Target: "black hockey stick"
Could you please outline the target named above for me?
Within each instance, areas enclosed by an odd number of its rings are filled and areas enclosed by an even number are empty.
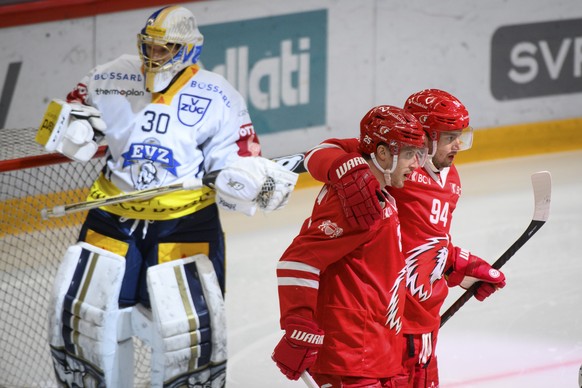
[[[200,188],[204,186],[213,188],[213,185],[220,170],[207,173],[202,179],[191,179],[182,183],[178,183],[144,190],[140,190],[122,194],[115,196],[80,202],[66,205],[61,205],[50,208],[41,209],[41,217],[45,220],[52,217],[60,217],[71,213],[89,210],[94,208],[132,201],[149,199],[162,194],[170,193],[182,190],[191,190]],[[291,171],[297,173],[301,173],[306,171],[304,164],[304,154],[299,153],[287,156],[271,159]]]
[[[551,197],[551,174],[547,171],[543,171],[532,174],[531,178],[534,194],[535,209],[532,221],[523,233],[499,258],[491,267],[499,269],[528,241],[545,223],[549,216]],[[464,292],[441,316],[440,328],[474,295],[481,283],[477,282]]]

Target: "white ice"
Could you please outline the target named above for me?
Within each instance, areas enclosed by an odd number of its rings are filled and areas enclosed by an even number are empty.
[[[495,161],[458,165],[464,190],[455,214],[451,231],[455,245],[463,246],[492,264],[522,233],[533,217],[533,196],[530,177],[533,172],[548,170],[552,175],[552,200],[549,220],[540,230],[502,269],[507,278],[507,287],[481,303],[474,299],[466,303],[442,328],[437,349],[440,366],[441,388],[578,387],[579,369],[582,361],[582,240],[582,150]],[[294,387],[306,386],[300,381],[288,381],[269,358],[282,333],[278,325],[279,316],[275,270],[276,262],[298,231],[303,221],[309,215],[318,187],[295,190],[288,206],[280,211],[248,217],[231,213],[222,213],[227,240],[227,303],[229,354],[227,386],[231,388]],[[462,293],[463,289],[453,289],[442,312]]]

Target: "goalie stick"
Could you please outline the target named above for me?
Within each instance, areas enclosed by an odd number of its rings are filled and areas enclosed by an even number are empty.
[[[180,183],[143,190],[135,191],[110,197],[86,201],[65,205],[59,205],[52,208],[45,208],[41,210],[41,217],[45,220],[54,217],[60,217],[68,214],[129,201],[149,199],[162,194],[170,193],[182,190],[191,190],[200,188],[206,186],[213,188],[213,184],[217,176],[220,171],[213,171],[205,176],[201,179],[193,179]],[[291,171],[297,173],[301,173],[306,171],[304,164],[304,154],[300,153],[271,159]]]
[[[534,195],[534,214],[532,220],[529,225],[523,233],[498,259],[491,267],[495,269],[499,269],[528,241],[545,223],[549,216],[551,197],[551,174],[547,171],[543,171],[532,174],[531,178]],[[477,282],[468,289],[442,314],[440,328],[474,295],[481,283]]]

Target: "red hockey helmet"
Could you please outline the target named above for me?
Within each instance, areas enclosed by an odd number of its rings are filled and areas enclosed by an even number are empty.
[[[379,144],[386,144],[392,155],[398,155],[402,147],[409,146],[421,149],[425,148],[425,135],[422,126],[416,118],[402,109],[395,106],[385,105],[381,105],[373,108],[363,117],[360,123],[360,135],[359,148],[361,152],[369,155],[374,153]]]
[[[413,115],[419,120],[430,139],[434,142],[438,141],[442,132],[449,132],[460,131],[464,133],[461,139],[461,151],[470,148],[472,144],[472,129],[469,125],[469,114],[465,106],[455,97],[449,93],[438,89],[425,89],[408,97],[404,106],[405,110]]]

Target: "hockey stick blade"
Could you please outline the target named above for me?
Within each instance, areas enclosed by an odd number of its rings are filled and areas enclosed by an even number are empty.
[[[67,205],[61,205],[50,208],[45,208],[40,211],[42,219],[46,220],[52,217],[61,217],[67,214],[88,210],[104,206],[112,205],[129,201],[143,200],[150,199],[159,195],[170,193],[182,190],[188,190],[197,189],[206,186],[212,188],[220,169],[209,173],[201,179],[193,179],[180,183],[121,194],[116,196],[80,202]],[[271,159],[289,170],[296,173],[301,173],[306,171],[304,164],[304,154],[300,153]]]
[[[534,194],[534,202],[535,206],[532,220],[521,236],[493,263],[492,267],[499,270],[545,223],[549,217],[551,198],[551,174],[547,171],[542,171],[533,174],[531,178]],[[441,319],[440,328],[468,301],[472,298],[481,282],[477,282],[464,292],[441,316]]]

